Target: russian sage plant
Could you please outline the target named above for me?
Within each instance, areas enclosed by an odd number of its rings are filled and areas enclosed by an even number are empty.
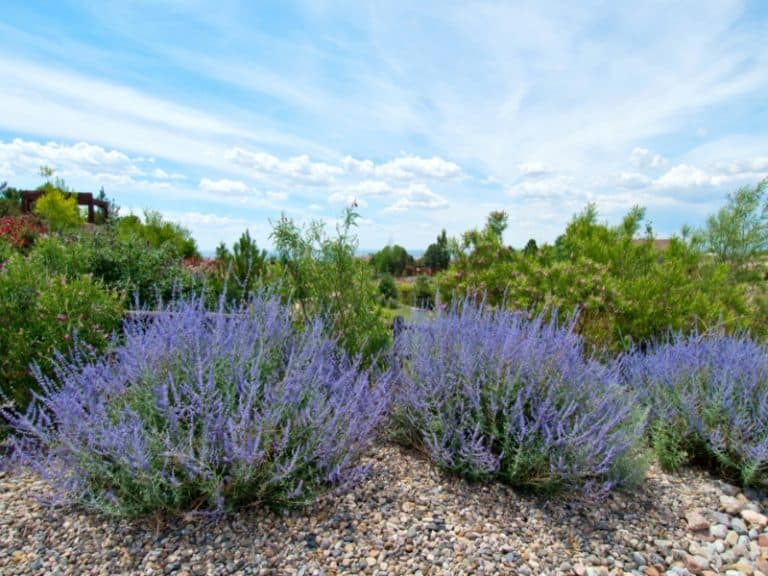
[[[616,486],[637,483],[643,479],[645,458],[643,447],[644,415],[630,392],[620,385],[616,371],[584,356],[581,338],[574,334],[571,326],[561,327],[540,317],[530,320],[523,314],[491,310],[468,300],[433,319],[408,326],[396,340],[396,353],[402,365],[396,390],[394,411],[396,439],[425,450],[439,466],[471,479],[497,479],[515,486],[546,491],[576,489],[597,498]]]
[[[246,306],[229,313],[206,311],[201,299],[167,305],[151,317],[126,322],[123,341],[109,356],[91,361],[84,355],[73,360],[58,359],[55,379],[38,376],[43,392],[26,413],[4,412],[16,432],[12,439],[16,461],[29,465],[47,478],[60,497],[109,513],[132,516],[154,512],[171,513],[194,510],[221,511],[252,502],[278,508],[308,502],[330,487],[343,488],[365,472],[358,461],[388,406],[388,374],[374,376],[344,355],[335,343],[323,335],[323,327],[316,321],[300,331],[293,326],[290,308],[271,296],[257,295]]]
[[[625,356],[621,361],[626,382],[638,391],[643,402],[650,406],[649,421],[651,441],[660,462],[666,469],[674,469],[691,460],[712,465],[729,478],[747,484],[766,486],[768,478],[768,346],[756,342],[744,335],[727,335],[718,331],[706,334],[677,335],[668,341],[651,347],[645,354],[638,352]]]

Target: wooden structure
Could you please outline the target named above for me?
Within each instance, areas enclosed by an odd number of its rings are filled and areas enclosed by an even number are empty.
[[[109,219],[109,206],[108,202],[94,198],[92,193],[65,193],[63,193],[76,196],[78,206],[88,206],[88,215],[87,220],[90,224],[95,222],[95,208],[99,208],[102,212],[104,222]],[[45,191],[22,191],[21,203],[22,213],[31,213],[35,201],[45,194]]]

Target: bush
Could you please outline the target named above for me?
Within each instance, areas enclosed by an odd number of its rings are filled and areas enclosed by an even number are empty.
[[[71,348],[75,334],[81,345],[102,351],[109,344],[112,333],[120,326],[122,310],[117,295],[106,290],[89,276],[81,276],[71,279],[59,274],[51,274],[32,260],[17,255],[12,257],[0,270],[0,340],[0,394],[10,398],[21,409],[27,405],[35,388],[35,381],[29,365],[36,362],[43,374],[52,374],[51,358],[56,350],[67,353]]]
[[[154,249],[164,249],[176,258],[192,258],[200,256],[196,244],[189,231],[178,224],[164,220],[160,213],[151,211],[145,211],[143,223],[137,216],[131,215],[121,218],[117,222],[116,226],[119,238],[124,241],[138,238]]]
[[[12,439],[15,458],[43,474],[60,496],[107,513],[132,516],[156,512],[178,512],[195,509],[219,511],[254,502],[281,507],[307,502],[330,486],[351,483],[363,469],[355,463],[387,408],[389,375],[372,382],[372,375],[341,353],[335,343],[323,336],[323,325],[314,321],[301,333],[292,326],[291,309],[274,298],[258,295],[246,306],[228,314],[221,308],[215,313],[206,312],[202,299],[165,306],[150,322],[132,321],[125,326],[124,342],[107,359],[59,361],[55,380],[37,374],[45,396],[28,415],[5,411],[17,434]]]
[[[755,323],[749,311],[745,288],[734,281],[727,265],[716,263],[702,254],[697,239],[685,236],[672,239],[664,251],[656,248],[650,228],[646,227],[646,239],[638,241],[636,237],[645,214],[641,208],[632,209],[618,226],[609,226],[598,222],[596,209],[590,205],[570,222],[565,233],[559,237],[554,247],[544,246],[536,254],[515,252],[501,245],[490,224],[483,230],[465,233],[461,250],[452,267],[439,278],[440,295],[448,302],[452,297],[483,294],[490,305],[540,313],[558,312],[561,320],[579,311],[577,331],[593,349],[615,353],[664,335],[669,330],[692,330],[699,324],[712,325],[719,323],[734,331]]]
[[[417,276],[413,290],[413,301],[411,304],[420,308],[433,309],[435,302],[435,289],[428,276]]]
[[[79,227],[83,224],[83,219],[79,212],[76,196],[64,192],[58,187],[49,182],[38,189],[44,191],[43,196],[36,200],[34,207],[34,212],[44,220],[50,229],[59,232],[68,230]]]
[[[395,349],[403,364],[395,399],[395,437],[407,444],[424,448],[441,467],[471,479],[498,479],[511,485],[546,491],[580,487],[587,495],[598,496],[615,486],[634,484],[642,479],[644,417],[633,395],[619,385],[617,372],[583,356],[581,339],[570,330],[539,318],[529,321],[519,314],[489,310],[465,299],[460,310],[455,306],[435,319],[411,326],[396,340]]]
[[[666,469],[675,469],[688,462],[706,463],[730,479],[749,485],[766,487],[768,483],[768,345],[759,344],[745,336],[730,336],[715,332],[710,334],[695,334],[685,337],[679,335],[667,342],[654,347],[645,354],[637,352],[622,358],[623,370],[627,383],[634,388],[649,407],[651,441],[660,462]]]
[[[0,217],[0,241],[5,242],[17,250],[22,251],[27,249],[32,245],[39,235],[45,232],[45,227],[41,225],[38,219],[28,215],[20,216],[6,216]]]
[[[398,290],[394,278],[389,274],[384,274],[381,278],[378,284],[378,292],[384,305],[390,307],[397,307]]]
[[[390,344],[390,334],[378,307],[376,286],[373,280],[370,266],[356,257],[357,239],[352,230],[359,216],[355,211],[347,210],[333,237],[328,236],[321,221],[313,222],[308,229],[301,229],[290,219],[283,217],[275,224],[272,235],[279,261],[284,271],[283,287],[294,300],[305,322],[315,315],[322,317],[328,330],[350,356],[362,355],[366,363],[380,357],[380,353]]]
[[[49,238],[39,241],[29,256],[52,273],[63,274],[72,279],[82,274],[90,274],[109,288],[118,291],[127,303],[136,300],[143,304],[168,299],[175,295],[192,293],[202,282],[195,278],[193,273],[184,267],[181,260],[172,247],[164,245],[156,249],[137,236],[120,237],[111,227],[104,226],[67,238]]]

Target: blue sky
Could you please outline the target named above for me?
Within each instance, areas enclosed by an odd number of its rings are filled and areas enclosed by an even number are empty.
[[[594,201],[604,219],[615,221],[635,204],[644,205],[659,236],[674,233],[685,223],[697,226],[722,204],[727,192],[768,175],[768,2],[717,0],[662,2],[481,2],[441,1],[333,2],[135,1],[107,2],[5,0],[0,25],[0,179],[20,188],[39,185],[38,166],[50,165],[77,191],[97,191],[101,185],[126,210],[154,209],[190,228],[204,251],[223,240],[231,244],[247,227],[263,247],[269,246],[270,224],[283,212],[301,222],[322,218],[331,225],[352,199],[361,211],[360,246],[374,248],[395,242],[412,249],[425,248],[444,227],[451,236],[481,225],[491,210],[505,209],[511,216],[506,242],[520,247],[530,238],[552,242],[575,212]]]

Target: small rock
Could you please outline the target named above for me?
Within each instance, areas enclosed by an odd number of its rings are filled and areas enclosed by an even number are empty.
[[[689,530],[695,532],[704,531],[709,528],[709,523],[700,512],[696,511],[688,511],[685,515]]]
[[[725,538],[725,542],[728,546],[733,547],[738,543],[738,535],[736,531],[730,530],[727,534]]]
[[[768,517],[760,513],[747,509],[741,511],[741,517],[747,522],[751,525],[755,526],[761,529],[768,525]]]
[[[722,524],[717,524],[710,526],[709,531],[711,536],[717,539],[725,539],[728,531],[726,526]]]
[[[726,495],[722,495],[720,498],[720,504],[722,509],[727,513],[733,516],[737,515],[743,510],[745,506],[744,502],[735,497]]]

